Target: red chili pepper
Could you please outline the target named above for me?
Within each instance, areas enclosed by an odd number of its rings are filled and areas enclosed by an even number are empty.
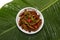
[[[28,22],[30,23],[32,20],[31,19],[27,19]]]

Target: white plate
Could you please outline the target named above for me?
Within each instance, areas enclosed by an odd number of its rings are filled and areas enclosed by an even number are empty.
[[[44,19],[42,14],[38,9],[31,7],[26,7],[22,9],[18,12],[18,13],[16,17],[16,22],[17,26],[19,29],[20,30],[25,33],[28,34],[34,34],[38,32],[42,29],[44,23]],[[23,12],[24,12],[25,9],[29,10],[32,11],[30,10],[35,10],[36,11],[39,16],[40,14],[40,19],[42,19],[42,23],[38,29],[39,30],[29,32],[27,31],[26,31],[20,27],[18,23],[20,18],[19,15]]]

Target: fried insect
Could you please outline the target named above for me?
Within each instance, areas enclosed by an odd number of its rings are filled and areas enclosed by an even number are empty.
[[[39,15],[37,15],[36,11],[32,10],[34,11],[27,11],[27,9],[25,9],[25,11],[18,16],[20,17],[19,24],[22,28],[23,29],[30,32],[32,31],[36,31],[39,27],[41,25],[42,21],[39,17],[41,16]]]

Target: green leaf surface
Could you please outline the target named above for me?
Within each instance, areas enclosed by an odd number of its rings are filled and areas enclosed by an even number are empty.
[[[0,40],[60,40],[60,1],[56,0],[12,0],[14,1],[7,4],[2,8],[0,10]],[[36,34],[32,35],[29,35],[25,34],[22,32],[17,28],[15,20],[16,16],[16,15],[20,9],[24,8],[25,7],[34,7],[40,10],[42,13],[44,17],[44,25],[41,31]]]

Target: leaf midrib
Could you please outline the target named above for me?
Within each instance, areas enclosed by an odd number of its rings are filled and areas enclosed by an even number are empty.
[[[14,26],[10,28],[1,33],[0,32],[0,36],[4,34],[9,31],[10,31],[16,27],[17,26]]]
[[[0,32],[0,36],[1,36],[6,33],[10,31],[15,28],[17,27],[15,26],[12,27],[6,30],[1,33]],[[59,1],[57,0],[55,1],[49,5],[47,6],[43,9],[40,11],[42,12],[51,6],[57,2]]]

